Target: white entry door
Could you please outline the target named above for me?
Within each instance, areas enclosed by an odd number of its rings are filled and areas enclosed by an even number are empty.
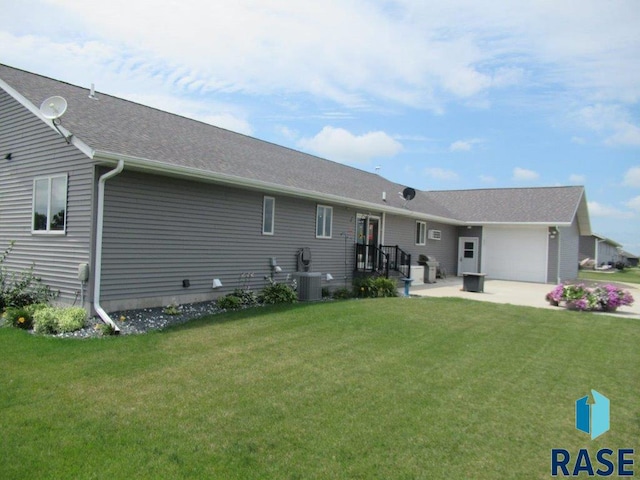
[[[459,257],[458,266],[458,274],[459,276],[465,273],[479,273],[478,268],[478,260],[479,256],[478,251],[479,240],[478,237],[459,237],[458,259]]]

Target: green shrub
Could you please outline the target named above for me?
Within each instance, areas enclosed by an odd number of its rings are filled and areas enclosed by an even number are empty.
[[[322,287],[322,292],[321,290],[322,298],[331,298],[331,290],[327,287]]]
[[[15,242],[11,242],[9,246],[0,256],[0,310],[4,310],[8,307],[23,307],[31,304],[42,303],[48,303],[58,295],[54,292],[50,288],[50,287],[43,283],[40,278],[34,275],[34,265],[25,271],[18,273],[9,274],[4,267],[4,262],[12,250]]]
[[[254,291],[247,289],[249,288],[244,289],[236,288],[230,295],[234,296],[240,299],[243,306],[255,306],[258,302],[258,298]]]
[[[63,332],[70,332],[78,330],[85,326],[86,318],[86,311],[80,307],[47,307],[36,309],[33,315],[34,332],[42,334],[53,334]]]
[[[87,315],[86,311],[80,307],[67,307],[65,308],[55,309],[58,328],[56,329],[60,332],[70,332],[78,330],[85,326]]]
[[[178,315],[181,313],[180,307],[175,303],[172,303],[163,309],[163,313],[171,316]]]
[[[242,305],[242,300],[238,297],[232,294],[229,294],[224,296],[217,299],[216,303],[218,308],[226,310],[232,310],[240,308]]]
[[[398,295],[395,281],[384,277],[360,277],[353,280],[353,292],[354,296],[361,298],[394,297]]]
[[[8,307],[4,315],[5,317],[6,325],[27,330],[31,329],[33,325],[33,315],[26,308],[22,308]]]
[[[398,296],[397,285],[395,281],[391,279],[383,277],[379,277],[374,279],[373,284],[373,288],[376,293],[376,297],[394,297]]]
[[[339,288],[332,293],[332,298],[338,300],[349,299],[353,297],[352,292],[350,289],[346,288]]]
[[[26,305],[28,306],[24,307],[27,312],[33,317],[34,313],[39,310],[50,307],[47,304],[43,303],[35,303],[37,304]]]
[[[371,287],[371,277],[355,277],[352,282],[353,286],[353,293],[352,291],[354,297],[363,298],[368,298]]]
[[[57,323],[55,309],[50,307],[48,307],[36,311],[33,316],[34,330],[36,333],[43,334],[52,334],[57,333],[58,325]]]
[[[102,336],[111,336],[116,334],[116,330],[111,324],[103,323],[96,325]]]
[[[272,283],[264,288],[259,296],[263,303],[268,304],[296,303],[297,299],[297,294],[290,286],[280,283]]]

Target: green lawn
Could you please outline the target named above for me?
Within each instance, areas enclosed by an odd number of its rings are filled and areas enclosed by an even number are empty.
[[[579,279],[586,280],[594,280],[600,282],[625,282],[629,283],[640,284],[640,268],[636,267],[634,268],[628,268],[623,271],[604,271],[584,270],[580,270],[579,275]]]
[[[633,320],[585,313],[509,306],[453,299],[396,298],[339,302],[258,309],[206,318],[172,330],[144,335],[86,340],[45,338],[8,328],[0,328],[0,478],[5,479],[160,479],[198,478],[241,479],[372,479],[443,479],[550,478],[550,449],[563,447],[576,455],[579,449],[639,448],[640,324]],[[611,430],[594,441],[574,427],[574,402],[594,388],[611,400]]]

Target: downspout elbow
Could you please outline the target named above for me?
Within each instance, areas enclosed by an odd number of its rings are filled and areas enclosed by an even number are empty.
[[[103,322],[111,326],[114,330],[114,334],[119,334],[120,330],[119,328],[103,308],[100,304],[101,286],[102,254],[104,214],[104,203],[105,187],[106,181],[114,177],[122,172],[124,168],[124,160],[119,160],[117,166],[112,170],[104,174],[99,178],[98,187],[98,200],[96,226],[96,243],[95,258],[94,281],[94,294],[93,305],[94,309]]]

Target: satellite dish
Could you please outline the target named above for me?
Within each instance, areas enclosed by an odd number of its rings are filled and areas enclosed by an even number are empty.
[[[67,108],[67,101],[63,97],[59,96],[53,96],[46,99],[41,105],[40,110],[43,116],[48,119],[53,120],[60,118],[65,112]]]
[[[403,190],[402,194],[403,198],[407,201],[409,201],[416,197],[416,193],[415,189],[408,187],[407,187]]]
[[[57,130],[60,135],[64,137],[66,142],[70,145],[73,134],[66,135],[60,128],[61,121],[58,119],[67,111],[67,102],[62,96],[52,96],[43,101],[40,108],[41,115],[47,119],[51,120],[54,128]]]

